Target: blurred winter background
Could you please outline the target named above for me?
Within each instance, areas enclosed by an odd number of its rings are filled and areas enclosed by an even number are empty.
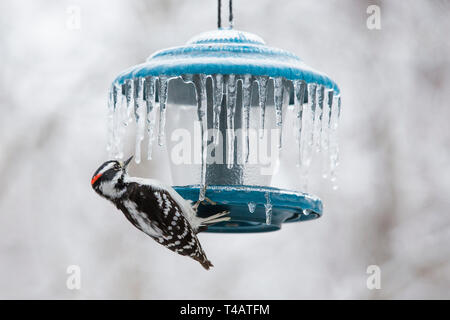
[[[324,200],[325,214],[320,220],[288,225],[274,233],[237,235],[203,234],[199,237],[215,268],[207,273],[195,262],[170,252],[133,228],[115,208],[94,193],[89,184],[92,173],[105,158],[107,89],[116,74],[129,66],[139,63],[156,50],[185,43],[191,36],[216,27],[216,0],[169,0],[21,1],[3,0],[0,4],[0,178],[0,298],[60,298],[65,299],[96,298],[184,298],[201,299],[264,298],[287,299],[322,298],[450,298],[450,131],[448,126],[450,93],[450,1],[393,1],[235,0],[235,28],[253,32],[264,38],[269,45],[295,52],[310,65],[329,74],[340,85],[343,96],[341,131],[341,165],[339,169],[339,190],[333,191],[328,183],[316,183],[314,192]],[[154,161],[146,164],[149,175],[170,183],[170,172],[159,154]],[[381,290],[367,290],[366,267],[377,264],[381,269]],[[69,265],[79,265],[81,269],[81,290],[68,291],[66,270]],[[366,25],[368,6],[373,4],[381,7],[381,30],[369,30]],[[80,28],[73,28],[73,13],[80,9]],[[297,174],[285,175],[284,185],[294,184]]]

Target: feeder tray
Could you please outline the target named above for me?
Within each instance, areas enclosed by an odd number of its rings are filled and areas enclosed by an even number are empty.
[[[204,204],[200,206],[198,212],[201,217],[211,216],[211,212],[218,212],[226,210],[230,211],[231,220],[213,225],[208,228],[207,232],[241,233],[250,232],[258,232],[275,231],[280,229],[283,223],[306,221],[319,218],[322,214],[322,203],[319,198],[303,193],[269,187],[241,186],[208,186],[206,196],[211,200],[217,203],[217,205]],[[200,185],[194,186],[177,186],[173,188],[184,198],[188,200],[197,201],[199,196]],[[268,203],[267,198],[269,198],[272,209],[270,222],[267,221],[267,207]]]

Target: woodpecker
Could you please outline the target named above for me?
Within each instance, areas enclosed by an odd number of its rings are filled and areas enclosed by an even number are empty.
[[[194,205],[180,196],[173,188],[153,179],[146,179],[129,176],[127,170],[128,165],[133,157],[123,162],[114,160],[107,161],[98,168],[91,179],[91,186],[101,196],[111,201],[135,227],[169,249],[181,255],[189,256],[200,263],[207,270],[213,266],[206,256],[196,235],[198,233],[206,230],[208,226],[223,221],[229,221],[228,211],[221,212],[206,218],[197,217],[197,209],[201,201],[197,201]],[[207,199],[210,203],[214,204],[211,200]]]

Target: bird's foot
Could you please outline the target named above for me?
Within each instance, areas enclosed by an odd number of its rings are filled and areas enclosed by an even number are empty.
[[[201,201],[197,201],[193,206],[192,204],[192,208],[196,213],[198,209],[199,204],[200,206]]]
[[[207,185],[205,184],[202,189],[201,191],[200,189],[200,194],[203,194],[203,201],[199,199],[192,207],[194,210],[195,211],[197,212],[198,208],[201,203],[207,202],[212,205],[216,205],[217,203],[208,198],[209,197],[204,196],[206,193]]]
[[[197,212],[198,208],[200,204],[206,202],[212,205],[216,205],[217,203],[206,197],[205,197],[203,201],[202,200],[198,200],[192,207],[194,210],[195,211]]]

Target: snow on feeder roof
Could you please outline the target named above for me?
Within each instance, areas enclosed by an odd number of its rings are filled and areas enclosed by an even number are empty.
[[[306,82],[320,84],[339,93],[338,85],[326,75],[309,67],[297,56],[287,51],[266,46],[264,41],[259,37],[248,32],[226,29],[220,29],[200,34],[193,38],[185,45],[161,50],[151,55],[145,63],[133,67],[120,74],[114,82],[121,84],[130,79],[141,77],[166,75],[173,77],[188,74],[237,74],[241,75],[250,74],[254,76],[282,77],[288,80],[302,80]]]
[[[278,230],[283,222],[304,221],[320,217],[322,213],[322,203],[320,199],[304,192],[313,155],[316,151],[322,153],[324,175],[334,181],[338,157],[337,128],[340,111],[340,92],[337,84],[326,75],[313,69],[292,53],[279,49],[268,47],[260,37],[247,32],[220,28],[217,30],[203,33],[191,39],[186,45],[162,50],[151,55],[146,62],[130,68],[117,76],[111,87],[109,109],[109,136],[108,149],[114,158],[123,158],[124,138],[128,125],[134,118],[136,125],[136,162],[141,163],[141,146],[147,130],[147,158],[151,160],[154,139],[161,146],[165,144],[166,118],[172,132],[184,127],[200,142],[199,163],[171,161],[172,176],[175,184],[183,185],[174,188],[187,200],[204,199],[203,187],[207,185],[207,197],[217,203],[217,210],[230,210],[231,220],[209,227],[208,232],[256,232]],[[296,133],[299,165],[303,184],[302,190],[292,191],[270,187],[273,171],[267,173],[256,160],[262,139],[270,139],[271,131],[276,130],[276,145],[274,149],[282,148],[283,117],[289,104],[294,104],[296,112]],[[199,208],[199,215],[209,215],[211,208],[206,205]],[[157,135],[155,131],[156,106],[159,110],[159,122]],[[266,104],[272,113],[266,116]],[[251,134],[257,130],[256,139]]]

